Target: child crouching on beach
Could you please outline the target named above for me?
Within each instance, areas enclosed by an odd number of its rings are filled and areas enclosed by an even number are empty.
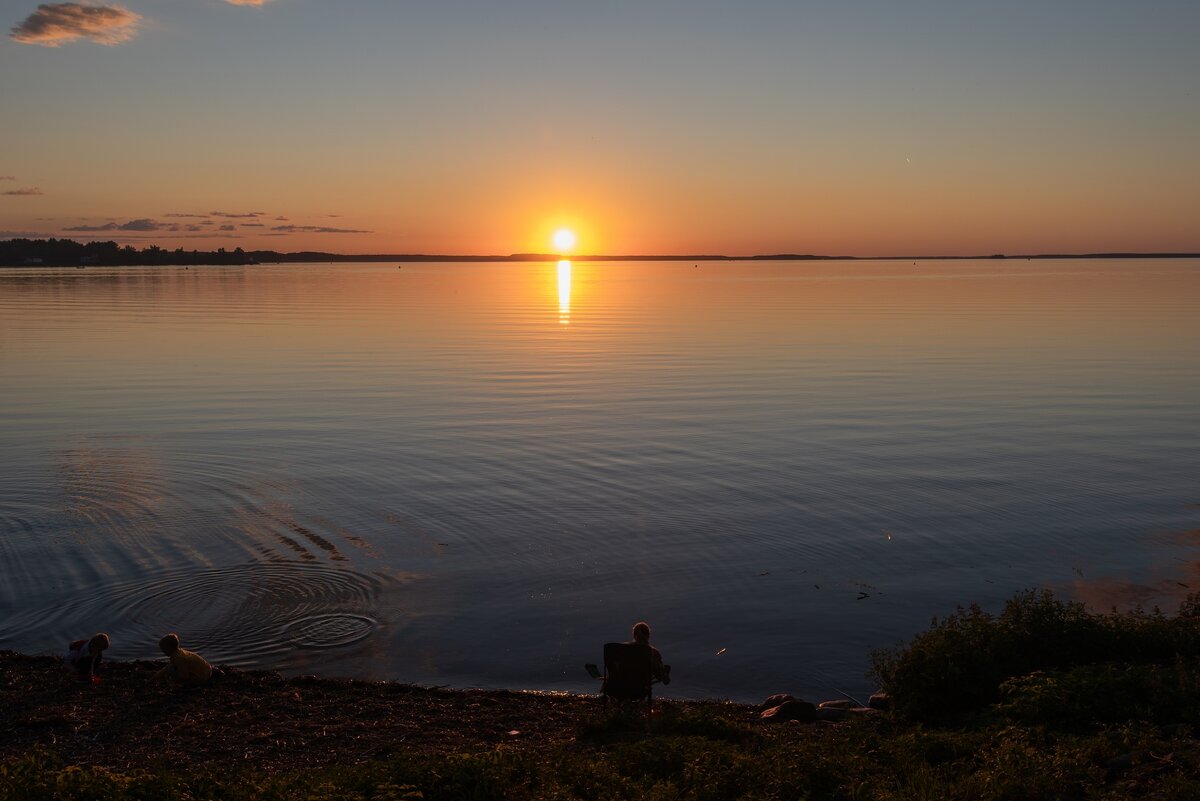
[[[212,674],[212,668],[208,662],[197,653],[181,648],[178,634],[170,633],[159,640],[159,647],[169,660],[168,664],[154,675],[154,680],[161,682],[169,680],[178,686],[191,687],[200,686],[209,680]]]
[[[69,644],[68,649],[64,656],[64,665],[69,669],[75,670],[80,680],[89,680],[93,683],[97,683],[101,680],[96,676],[102,657],[103,651],[109,647],[110,639],[106,633],[97,633],[92,638],[73,641]]]

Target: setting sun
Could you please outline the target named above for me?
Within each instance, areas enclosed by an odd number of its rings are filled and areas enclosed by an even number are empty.
[[[553,235],[553,242],[555,247],[560,253],[570,251],[574,246],[576,242],[576,237],[573,230],[562,228],[555,231]]]

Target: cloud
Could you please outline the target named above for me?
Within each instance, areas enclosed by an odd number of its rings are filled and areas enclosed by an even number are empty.
[[[169,218],[190,218],[207,219],[209,215],[203,214],[181,213],[168,213],[162,216]]]
[[[11,230],[0,230],[0,239],[45,239],[54,238],[54,234],[42,232],[21,231]]]
[[[228,212],[215,211],[210,212],[210,216],[216,217],[237,219],[240,218],[255,218],[265,216],[264,212],[230,213]]]
[[[16,180],[15,176],[0,176],[0,181],[6,180],[9,181],[14,181]]]
[[[271,0],[225,0],[228,4],[240,6],[251,6],[260,7]]]
[[[119,5],[88,5],[77,3],[43,3],[20,24],[10,29],[10,37],[18,42],[53,47],[80,39],[86,39],[98,44],[113,45],[128,41],[136,35],[141,16]]]
[[[232,231],[236,230],[236,226],[233,224],[224,224],[219,227],[219,230],[224,231]]]
[[[6,191],[0,194],[8,196],[35,196],[44,194],[38,187],[29,187]]]
[[[177,240],[196,239],[204,240],[215,239],[240,239],[242,235],[234,234],[209,232],[199,233],[172,233],[156,232],[152,234],[127,234],[123,233],[82,235],[71,237],[83,241],[105,241],[109,240],[123,243],[134,242],[142,242],[155,243],[173,239]]]
[[[245,228],[250,227],[262,228],[266,226],[262,223],[241,223],[241,227]]]
[[[120,226],[119,229],[123,231],[157,231],[163,226],[151,219],[143,218],[132,220]]]
[[[120,226],[116,223],[111,222],[101,225],[83,225],[63,228],[64,231],[73,232],[91,232],[112,231],[119,230]]]
[[[299,233],[303,232],[314,233],[350,233],[357,234],[374,233],[368,230],[348,229],[320,226],[304,225],[305,226],[293,225],[272,226],[272,231],[291,233]]]
[[[176,226],[164,226],[156,221],[148,218],[138,218],[125,223],[109,222],[99,225],[83,225],[65,228],[62,230],[73,232],[131,231],[138,232],[145,232],[165,230],[178,230]]]

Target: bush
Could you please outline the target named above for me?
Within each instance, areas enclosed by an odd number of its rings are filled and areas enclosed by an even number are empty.
[[[998,707],[1000,713],[1015,721],[1048,725],[1071,730],[1084,730],[1104,724],[1117,724],[1129,721],[1144,721],[1161,725],[1197,720],[1200,712],[1200,663],[1182,660],[1170,665],[1125,665],[1105,664],[1081,666],[1064,671],[1040,672],[1009,679],[1001,685],[1002,699]]]
[[[1012,598],[997,617],[976,606],[958,610],[942,621],[934,620],[930,628],[902,649],[874,653],[872,674],[893,699],[895,710],[904,718],[938,724],[959,721],[1000,700],[1000,687],[1007,680],[1037,671],[1064,670],[1083,665],[1108,663],[1167,664],[1179,658],[1200,657],[1200,618],[1194,614],[1198,603],[1196,596],[1189,597],[1177,618],[1167,618],[1157,611],[1090,614],[1081,603],[1059,601],[1049,591],[1026,591]]]

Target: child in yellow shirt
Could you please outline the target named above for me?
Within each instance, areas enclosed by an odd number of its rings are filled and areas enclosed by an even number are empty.
[[[170,633],[159,640],[159,647],[169,660],[168,664],[155,675],[154,680],[159,681],[170,680],[177,685],[193,687],[201,685],[208,681],[212,674],[212,666],[197,653],[181,648],[178,634]]]

